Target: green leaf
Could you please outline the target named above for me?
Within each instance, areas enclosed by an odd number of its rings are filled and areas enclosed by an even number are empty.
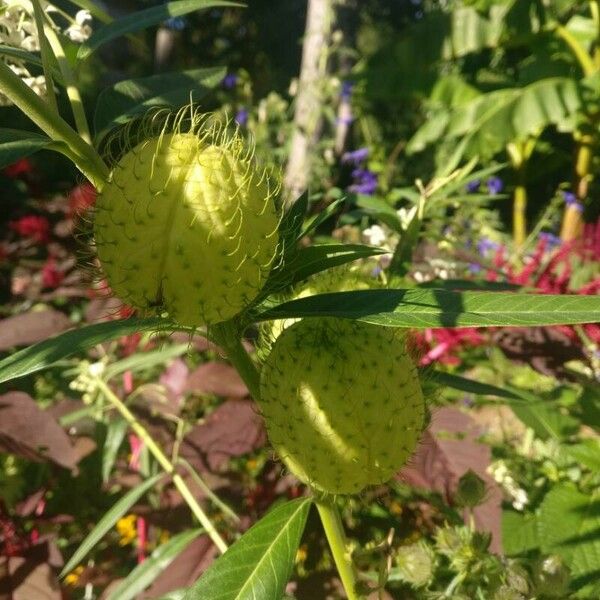
[[[52,139],[42,135],[27,131],[2,128],[0,130],[0,169],[12,164],[18,160],[50,146],[55,143]]]
[[[274,271],[272,279],[268,285],[278,289],[296,284],[315,274],[359,259],[386,253],[388,250],[359,244],[320,244],[299,249],[279,271]]]
[[[407,274],[411,266],[414,248],[418,242],[422,226],[422,219],[416,207],[413,216],[405,231],[401,231],[401,237],[395,249],[389,266],[390,280],[392,282],[402,278]]]
[[[411,289],[387,289],[329,293],[293,300],[270,309],[259,315],[257,320],[331,316],[358,320],[390,327],[404,327],[419,328],[442,327],[531,326],[561,324],[592,323],[600,321],[600,296],[523,294],[479,292],[457,292],[441,290]]]
[[[311,219],[309,221],[301,232],[299,238],[300,239],[309,235],[315,231],[319,226],[336,213],[339,207],[346,199],[343,197],[334,201]]]
[[[507,510],[502,512],[502,542],[504,552],[509,556],[513,556],[527,553],[538,548],[540,544],[537,531],[537,520],[534,514],[524,514],[511,510]]]
[[[523,397],[509,390],[494,385],[483,383],[457,375],[435,370],[426,370],[425,377],[435,383],[465,392],[478,395],[490,395],[507,399],[520,401],[524,401]]]
[[[567,445],[563,446],[563,450],[572,458],[577,462],[597,473],[600,473],[600,440],[593,438],[589,439],[585,439],[580,443],[572,445]]]
[[[311,503],[311,498],[301,498],[281,505],[271,511],[250,529],[221,557],[216,561],[186,593],[184,600],[234,600],[279,599],[283,594],[292,570],[293,564]]]
[[[46,368],[58,361],[79,352],[83,352],[97,344],[123,336],[143,331],[175,330],[179,328],[160,318],[137,319],[133,318],[99,323],[68,331],[14,353],[0,361],[0,383],[37,372]]]
[[[390,204],[379,198],[363,195],[358,195],[356,201],[356,205],[361,208],[366,210],[372,217],[386,224],[394,231],[401,234],[403,231],[401,222],[395,209]]]
[[[429,120],[409,141],[408,148],[414,152],[424,149],[429,144],[438,143],[441,137],[451,141],[461,139],[465,144],[464,153],[468,156],[477,156],[488,158],[505,149],[506,145],[513,142],[526,140],[531,136],[538,136],[548,125],[555,125],[562,131],[571,131],[575,123],[573,117],[582,107],[581,89],[574,79],[556,77],[541,80],[521,88],[497,90],[480,96],[450,113],[442,113],[436,119],[441,121],[434,127]]]
[[[61,578],[68,574],[79,564],[110,529],[114,527],[118,520],[123,517],[134,504],[152,487],[165,475],[160,473],[143,482],[123,496],[100,520],[84,540],[64,567],[60,574]]]
[[[492,291],[496,292],[503,291],[517,291],[523,287],[519,285],[505,282],[477,280],[467,280],[451,279],[443,280],[437,279],[418,284],[416,287],[428,289],[444,289],[454,291],[472,291],[476,290],[483,291]]]
[[[115,590],[110,593],[107,600],[132,600],[147,587],[151,584],[158,575],[165,570],[178,555],[196,538],[202,533],[203,529],[194,529],[196,530],[185,531],[175,536],[157,548],[152,552],[151,556],[137,566],[118,586]],[[184,597],[182,592],[180,597]]]
[[[173,17],[182,16],[195,11],[207,9],[213,7],[242,7],[242,4],[220,0],[177,0],[130,14],[103,26],[96,30],[88,40],[80,46],[77,56],[79,60],[84,60],[94,51],[101,46],[118,37],[131,33],[140,31]]]
[[[558,440],[562,439],[576,432],[579,426],[579,422],[575,419],[567,414],[561,413],[559,407],[551,404],[548,400],[525,391],[521,391],[521,396],[529,400],[527,403],[515,404],[511,404],[511,408],[515,414],[526,426],[531,428],[540,439],[545,440],[552,438]]]
[[[109,88],[104,89],[99,95],[94,116],[94,126],[97,140],[101,139],[109,130],[130,120],[136,116],[145,113],[149,108],[163,106],[176,108],[186,104],[190,101],[190,97],[196,102],[209,93],[223,78],[226,72],[225,67],[213,67],[163,74],[147,77],[122,81]]]
[[[128,423],[123,419],[117,418],[112,420],[108,423],[107,430],[102,453],[102,479],[105,484],[108,481],[120,447],[124,439],[128,429]]]
[[[538,521],[538,533],[543,553],[555,553],[561,556],[569,566],[573,577],[580,579],[580,584],[589,583],[588,578],[593,578],[597,582],[600,575],[600,496],[594,496],[582,493],[571,483],[563,483],[553,488],[546,496],[539,510]]]
[[[284,215],[279,228],[280,237],[283,241],[284,254],[290,248],[295,247],[296,242],[300,239],[304,219],[308,211],[309,201],[307,190],[300,195]]]
[[[111,364],[105,370],[104,376],[107,380],[128,371],[134,371],[145,370],[165,363],[172,359],[180,356],[186,353],[190,346],[189,344],[177,344],[146,352],[133,354],[125,358]]]

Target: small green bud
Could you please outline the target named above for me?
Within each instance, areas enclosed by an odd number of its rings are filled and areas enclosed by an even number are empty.
[[[403,581],[417,588],[427,586],[432,579],[435,568],[435,555],[431,548],[422,540],[416,543],[398,548],[396,555],[396,564],[398,569],[398,573]]]
[[[485,500],[486,494],[486,484],[471,468],[459,478],[457,490],[455,496],[455,500],[460,507],[473,508],[479,505]]]

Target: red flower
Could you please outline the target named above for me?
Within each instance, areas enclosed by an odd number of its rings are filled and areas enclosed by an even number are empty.
[[[50,226],[49,222],[45,217],[33,215],[28,215],[10,223],[10,228],[20,236],[30,238],[40,244],[49,242]]]
[[[89,208],[95,204],[97,194],[95,189],[90,183],[84,183],[73,188],[69,194],[68,198],[69,202],[69,211],[68,213],[71,218],[84,214],[87,210]]]
[[[64,273],[56,268],[56,262],[54,258],[50,257],[43,266],[42,271],[42,282],[44,288],[55,288],[59,286],[62,282],[64,278]]]
[[[23,158],[6,167],[3,171],[6,176],[10,178],[16,178],[22,175],[28,174],[33,168],[31,162],[27,158]]]

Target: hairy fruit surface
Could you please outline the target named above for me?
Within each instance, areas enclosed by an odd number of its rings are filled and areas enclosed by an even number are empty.
[[[270,270],[277,251],[279,216],[275,205],[273,186],[265,172],[258,169],[243,150],[239,139],[220,144],[193,133],[169,133],[150,138],[135,146],[120,158],[97,201],[94,230],[97,253],[111,288],[124,301],[141,310],[166,310],[172,319],[184,325],[196,326],[224,321],[243,310],[258,294]]]
[[[425,417],[425,404],[415,366],[406,351],[404,335],[396,330],[359,322],[332,318],[316,318],[301,320],[285,330],[278,338],[262,369],[260,403],[271,442],[286,465],[298,478],[320,491],[335,494],[356,494],[366,487],[387,481],[403,466],[415,449],[424,427]]]

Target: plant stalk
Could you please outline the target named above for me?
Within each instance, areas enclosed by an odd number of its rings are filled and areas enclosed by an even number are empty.
[[[222,554],[227,550],[227,545],[218,532],[209,518],[200,506],[180,474],[176,472],[175,467],[156,443],[148,432],[140,423],[131,411],[102,379],[95,377],[95,382],[105,396],[129,424],[133,430],[141,439],[164,471],[171,476],[174,484],[190,508],[192,512],[204,528]]]
[[[513,237],[516,248],[520,248],[524,244],[527,237],[526,212],[527,202],[527,191],[525,186],[521,183],[515,188],[513,207]]]
[[[50,61],[51,51],[44,33],[44,13],[41,7],[39,0],[34,0],[32,3],[35,23],[40,46],[40,51],[47,92],[47,102],[51,110],[58,115],[59,113],[55,92]]]
[[[567,45],[579,63],[583,72],[586,77],[593,75],[597,69],[595,62],[585,49],[571,32],[561,25],[555,25],[554,28],[557,34]]]
[[[50,23],[46,20],[43,25],[45,37],[50,45],[57,61],[64,80],[64,83],[71,107],[77,129],[82,139],[89,144],[91,144],[91,136],[80,93],[76,83],[76,79],[72,70],[66,57],[61,43]]]
[[[361,600],[356,590],[356,577],[354,567],[348,551],[346,538],[338,509],[333,503],[321,499],[317,499],[316,504],[334,560],[344,588],[347,596],[348,600]]]
[[[69,158],[100,192],[109,175],[109,170],[107,166],[92,146],[86,143],[60,116],[53,114],[44,100],[38,96],[4,63],[0,60],[0,88],[2,92],[52,139],[58,143],[53,148]]]
[[[589,185],[590,174],[590,170],[593,158],[593,137],[590,135],[582,135],[579,141],[575,162],[574,177],[574,191],[579,202],[583,201],[587,198]],[[574,205],[566,207],[563,215],[563,219],[560,238],[564,241],[571,241],[577,238],[581,234],[583,222],[580,206]]]

